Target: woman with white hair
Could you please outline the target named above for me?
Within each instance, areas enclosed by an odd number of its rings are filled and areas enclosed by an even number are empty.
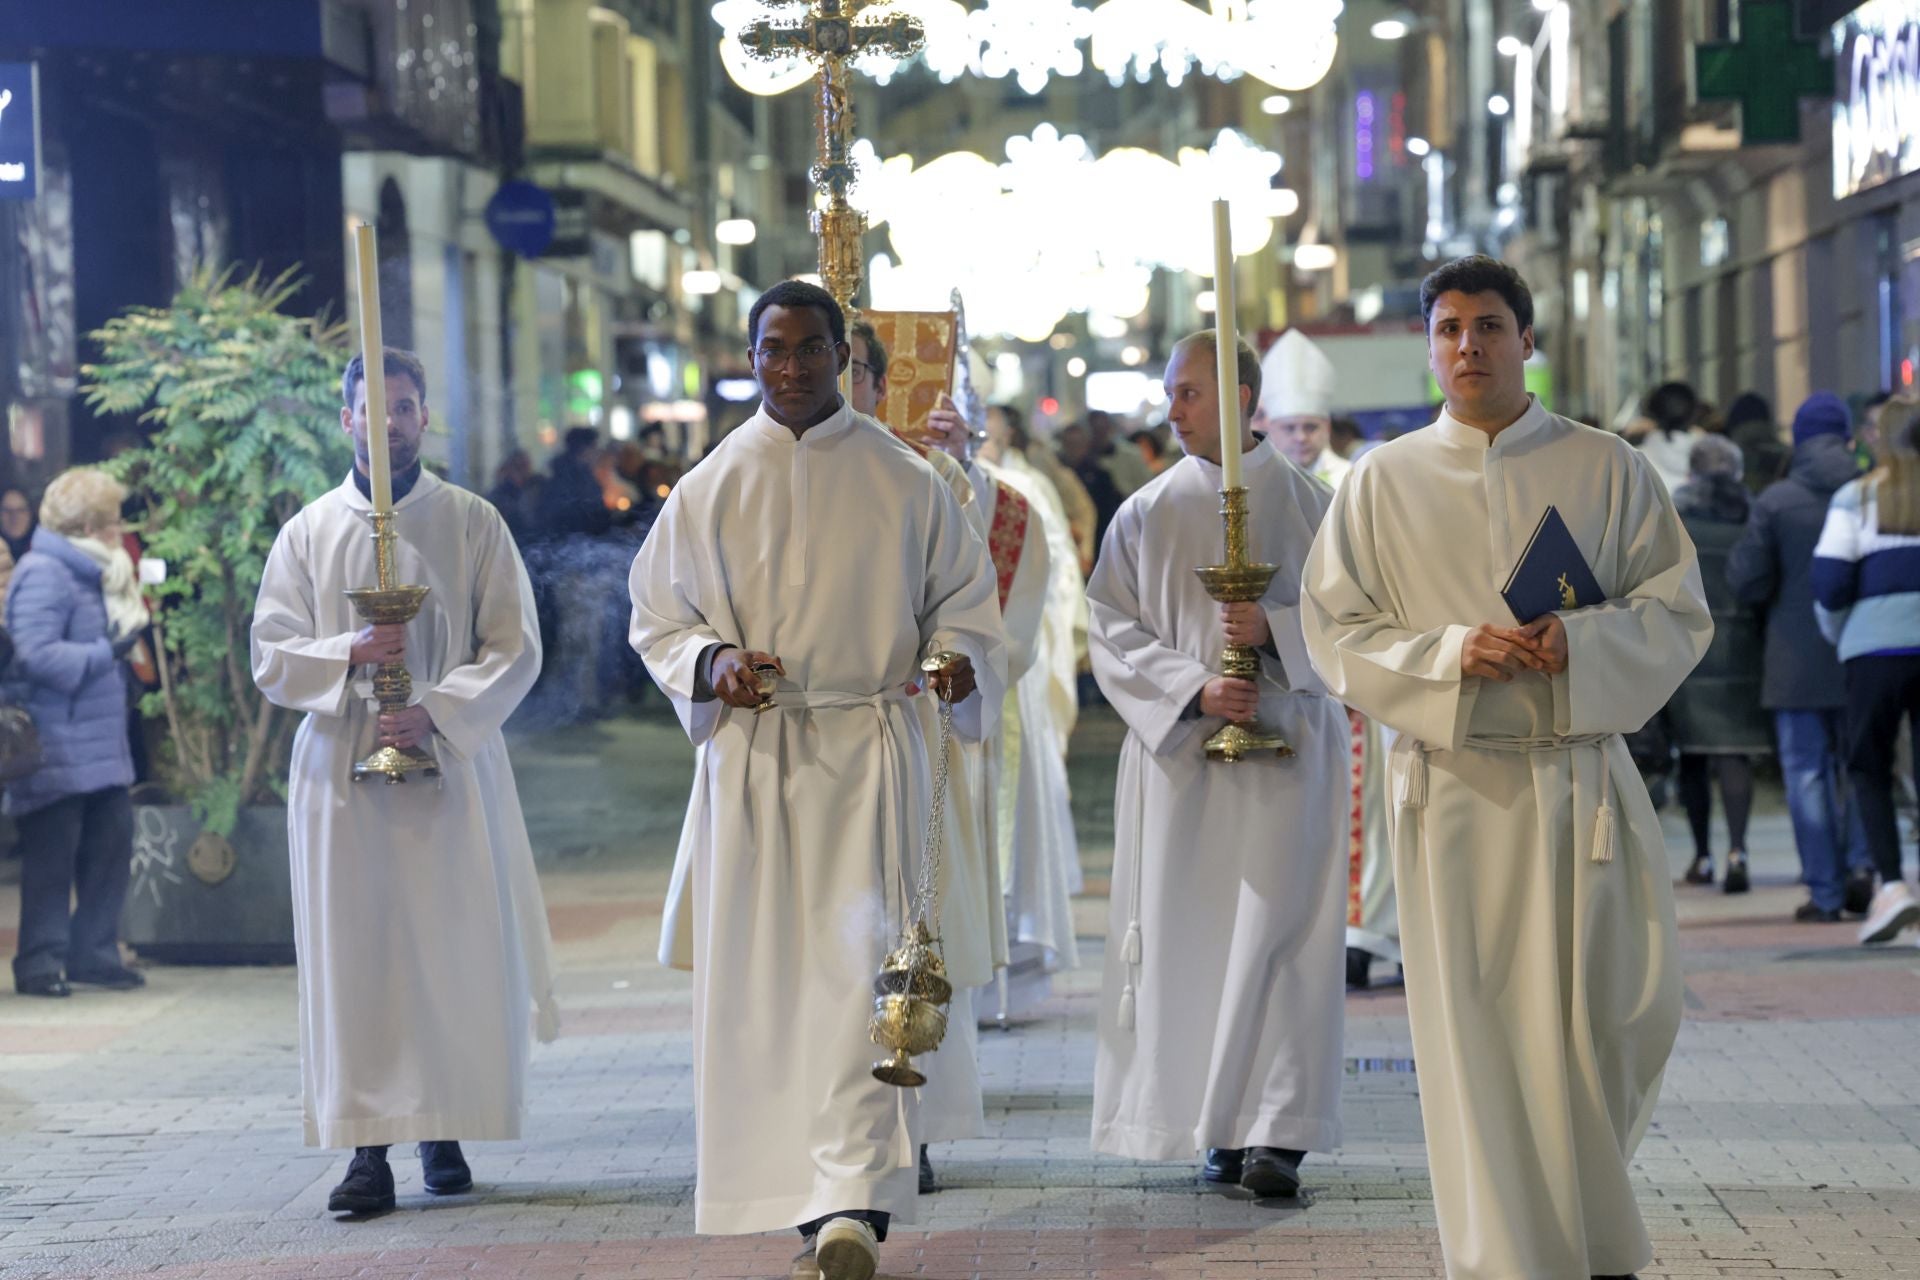
[[[1722,435],[1699,433],[1687,453],[1688,478],[1673,491],[1675,507],[1695,545],[1715,632],[1706,654],[1670,700],[1666,712],[1679,759],[1679,790],[1695,842],[1695,857],[1684,877],[1689,884],[1713,884],[1714,868],[1710,839],[1713,780],[1718,782],[1728,834],[1723,888],[1729,893],[1745,892],[1750,885],[1745,838],[1753,795],[1752,758],[1770,752],[1769,724],[1760,703],[1763,640],[1758,616],[1733,595],[1725,570],[1728,556],[1744,531],[1750,507],[1741,448]],[[1796,918],[1831,921],[1839,916],[1808,903]]]
[[[35,721],[43,756],[36,771],[8,785],[4,807],[18,824],[22,855],[20,936],[13,964],[16,991],[29,996],[66,997],[73,982],[124,990],[144,986],[144,979],[121,962],[117,929],[130,878],[132,848],[131,759],[122,662],[148,621],[132,562],[120,543],[123,487],[102,469],[70,468],[48,485],[29,550],[19,561],[6,594],[6,620],[17,649],[8,684]]]

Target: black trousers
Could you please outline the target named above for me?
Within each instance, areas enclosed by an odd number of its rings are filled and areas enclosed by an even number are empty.
[[[1893,767],[1902,717],[1906,718],[1920,753],[1920,655],[1864,655],[1845,662],[1847,702],[1846,759],[1855,798],[1859,806],[1869,852],[1883,884],[1901,878],[1898,820],[1895,811]]]
[[[65,798],[17,817],[21,856],[21,917],[17,953],[12,963],[16,984],[24,980],[113,969],[121,965],[117,942],[119,923],[130,880],[133,826],[129,788],[121,786]]]

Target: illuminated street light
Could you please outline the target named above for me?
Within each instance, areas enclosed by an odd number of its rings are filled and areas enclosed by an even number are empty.
[[[1087,363],[1083,358],[1076,356],[1069,359],[1066,366],[1069,377],[1078,378],[1084,376],[1087,370]]]
[[[1204,313],[1212,313],[1216,308],[1217,300],[1215,290],[1203,290],[1196,295],[1195,302],[1196,309]]]
[[[1273,94],[1262,99],[1260,105],[1262,112],[1269,115],[1283,115],[1291,109],[1291,99],[1285,94]]]
[[[1414,136],[1407,139],[1405,145],[1407,152],[1416,157],[1425,157],[1432,150],[1428,141],[1422,137]]]
[[[1396,41],[1405,37],[1410,29],[1409,24],[1403,20],[1390,18],[1375,22],[1370,29],[1371,34],[1377,39],[1385,41]]]
[[[1526,47],[1520,39],[1511,35],[1501,36],[1496,45],[1497,52],[1503,56],[1512,57],[1517,55]]]
[[[1326,244],[1315,243],[1296,246],[1294,251],[1293,264],[1296,269],[1308,272],[1315,272],[1331,268],[1336,264],[1338,256],[1336,247]]]
[[[744,246],[754,243],[757,235],[757,228],[752,220],[744,218],[730,218],[717,223],[715,237],[719,244],[734,246]]]
[[[1505,96],[1500,94],[1494,94],[1488,99],[1487,108],[1491,114],[1497,117],[1504,117],[1511,111],[1511,104]]]
[[[683,273],[681,280],[681,286],[684,292],[693,295],[716,295],[722,287],[722,279],[719,272],[711,270],[690,270]]]

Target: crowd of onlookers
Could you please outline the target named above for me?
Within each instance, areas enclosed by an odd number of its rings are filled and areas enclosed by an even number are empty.
[[[1900,813],[1914,804],[1912,749],[1920,729],[1920,400],[1878,395],[1855,412],[1838,395],[1819,391],[1800,403],[1783,432],[1764,397],[1745,393],[1719,414],[1683,382],[1655,387],[1628,434],[1665,482],[1696,547],[1716,626],[1712,647],[1663,713],[1630,743],[1658,799],[1672,782],[1692,827],[1696,854],[1685,879],[1739,893],[1750,886],[1745,844],[1756,760],[1776,755],[1808,897],[1794,914],[1801,921],[1829,922],[1857,916],[1862,941],[1888,941],[1920,920],[1920,902],[1901,873]],[[1710,842],[1711,795],[1717,783],[1729,839],[1718,866]]]

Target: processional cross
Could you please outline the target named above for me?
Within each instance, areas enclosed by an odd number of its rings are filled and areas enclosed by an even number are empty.
[[[805,8],[799,18],[765,18],[751,23],[740,32],[740,44],[749,55],[769,61],[798,55],[817,65],[816,158],[809,174],[820,197],[809,221],[818,241],[819,273],[825,287],[849,314],[862,277],[862,238],[867,226],[866,216],[851,206],[847,197],[856,180],[850,156],[855,126],[849,87],[849,61],[867,51],[882,52],[903,59],[921,48],[925,35],[921,21],[888,8],[889,0],[763,0],[774,8]],[[858,19],[868,9],[883,10],[864,22]]]

